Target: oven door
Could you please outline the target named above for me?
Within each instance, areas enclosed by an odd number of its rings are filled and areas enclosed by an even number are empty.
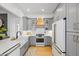
[[[39,43],[43,43],[44,42],[44,38],[36,38],[36,42]]]

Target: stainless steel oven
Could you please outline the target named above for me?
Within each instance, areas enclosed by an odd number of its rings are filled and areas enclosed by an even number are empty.
[[[36,34],[36,46],[44,46],[44,34]]]
[[[39,42],[44,42],[44,38],[36,38],[36,42],[41,43]]]

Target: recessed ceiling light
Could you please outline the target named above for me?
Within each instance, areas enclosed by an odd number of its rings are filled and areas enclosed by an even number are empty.
[[[28,13],[30,10],[29,8],[26,9]]]
[[[46,9],[41,9],[42,12],[46,11],[44,10]]]

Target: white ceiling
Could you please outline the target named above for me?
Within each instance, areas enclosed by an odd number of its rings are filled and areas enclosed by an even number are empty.
[[[15,4],[17,8],[18,7],[20,9],[21,9],[25,16],[29,16],[28,15],[30,16],[35,15],[46,15],[46,16],[54,14],[53,13],[53,12],[58,4],[59,3],[15,3],[14,6]],[[28,13],[27,10],[29,7],[30,11]],[[41,9],[45,9],[44,13],[42,10],[41,12]]]

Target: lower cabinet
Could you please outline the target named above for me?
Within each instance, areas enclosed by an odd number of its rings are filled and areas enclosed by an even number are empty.
[[[47,45],[51,45],[52,43],[52,37],[48,36],[44,36],[44,44]],[[29,37],[30,45],[36,45],[36,37],[35,36],[31,36]]]
[[[66,43],[66,55],[69,56],[79,56],[79,33],[77,33],[71,32],[73,33],[67,33],[67,37],[65,38],[67,38]]]
[[[20,49],[20,55],[23,56],[28,49],[29,47],[29,41],[27,41]]]
[[[77,52],[77,56],[79,56],[79,36],[76,38],[78,38],[77,41],[77,50],[76,48]]]
[[[35,36],[31,36],[29,37],[30,45],[36,45],[36,37]]]
[[[67,38],[66,43],[66,55],[69,56],[76,56],[76,43],[75,39],[76,39],[74,35],[74,33],[67,33],[67,35],[66,40]]]
[[[44,39],[45,45],[51,45],[52,42],[52,38],[49,36],[45,36]]]

